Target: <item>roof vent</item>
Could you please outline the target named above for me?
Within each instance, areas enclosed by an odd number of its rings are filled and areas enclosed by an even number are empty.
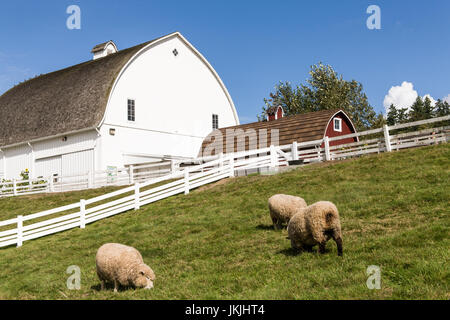
[[[275,120],[280,119],[284,116],[284,112],[283,109],[281,105],[277,105],[279,106],[273,106],[267,109],[267,121],[271,121]]]
[[[91,53],[93,53],[93,60],[104,57],[110,54],[116,53],[118,50],[115,44],[115,43],[111,40],[97,45],[91,50]]]

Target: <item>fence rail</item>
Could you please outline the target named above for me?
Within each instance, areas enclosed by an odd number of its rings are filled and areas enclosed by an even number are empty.
[[[86,172],[74,175],[56,176],[22,180],[14,179],[3,181],[0,180],[0,197],[18,196],[20,195],[40,193],[63,192],[111,186],[117,186],[132,185],[135,181],[142,182],[154,178],[168,175],[176,169],[171,162],[166,161],[152,164],[132,165],[126,168],[120,168],[113,170],[104,170],[92,172]]]

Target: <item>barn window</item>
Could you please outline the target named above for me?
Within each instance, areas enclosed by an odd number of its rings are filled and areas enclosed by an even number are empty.
[[[128,121],[135,121],[135,100],[128,99],[128,106],[127,113]]]
[[[338,118],[335,118],[334,121],[334,131],[342,132],[342,119]]]
[[[178,53],[177,49],[175,49],[171,52],[175,55],[173,56],[177,56],[178,54]]]
[[[217,129],[219,128],[218,119],[218,115],[214,114],[212,116],[212,126],[213,130]]]

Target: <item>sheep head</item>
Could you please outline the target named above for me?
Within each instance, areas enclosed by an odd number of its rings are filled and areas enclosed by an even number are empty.
[[[136,287],[141,288],[148,289],[152,289],[154,286],[153,282],[155,279],[155,275],[153,271],[150,267],[145,264],[141,264],[138,268],[133,282]]]

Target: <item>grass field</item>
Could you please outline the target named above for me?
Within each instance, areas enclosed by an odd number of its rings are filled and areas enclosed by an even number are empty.
[[[5,299],[449,299],[450,206],[450,144],[364,157],[354,160],[313,165],[272,176],[257,175],[230,179],[191,192],[188,196],[180,195],[87,226],[85,230],[75,229],[24,243],[22,248],[11,247],[0,249],[0,298]],[[267,198],[275,193],[300,194],[309,204],[323,199],[333,201],[340,211],[344,243],[344,256],[338,258],[334,242],[329,241],[326,254],[320,255],[315,252],[296,255],[290,248],[286,230],[278,231],[272,229],[267,207]],[[95,271],[95,254],[99,246],[107,242],[119,242],[136,247],[156,274],[155,289],[149,290],[99,291],[99,283]],[[19,214],[27,214],[102,194],[106,190],[93,190],[63,194],[39,195],[0,199],[0,220]],[[366,268],[370,265],[381,266],[381,290],[369,290],[366,286]],[[74,264],[81,268],[81,290],[68,290],[66,268]]]

